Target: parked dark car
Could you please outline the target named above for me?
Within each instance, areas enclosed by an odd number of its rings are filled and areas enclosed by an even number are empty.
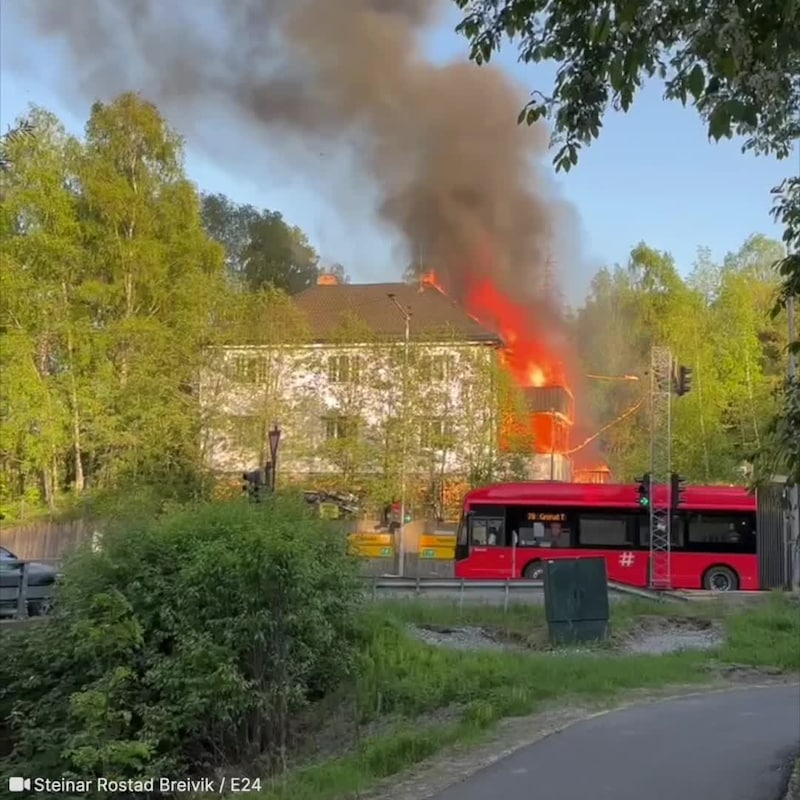
[[[53,590],[58,576],[58,571],[53,565],[34,561],[26,561],[29,591],[28,612],[29,616],[36,616],[45,613],[47,609],[49,596]],[[0,546],[0,598],[0,616],[14,615],[16,608],[16,591],[19,587],[22,565],[18,563],[21,559],[5,547]]]

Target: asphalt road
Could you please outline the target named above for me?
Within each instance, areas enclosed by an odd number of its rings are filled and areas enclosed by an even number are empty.
[[[589,719],[519,751],[436,796],[436,800],[530,800],[535,797],[556,800],[754,800],[778,800],[787,783],[792,758],[800,747],[800,688],[796,685],[741,689],[678,699],[614,712]]]

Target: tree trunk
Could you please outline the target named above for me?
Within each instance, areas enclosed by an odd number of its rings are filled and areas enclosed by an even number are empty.
[[[44,497],[46,503],[49,511],[53,511],[55,507],[55,488],[56,480],[54,472],[54,463],[51,466],[42,468],[41,473],[41,480]]]
[[[77,405],[77,397],[73,386],[72,392],[73,412],[73,449],[75,464],[74,488],[77,493],[82,493],[85,487],[85,478],[82,461],[82,449],[81,444],[80,423]]]
[[[70,400],[72,415],[72,442],[75,465],[74,488],[77,493],[82,493],[85,487],[85,478],[82,461],[82,452],[80,418],[77,390],[77,383],[75,375],[75,364],[72,332],[68,323],[66,340],[67,344],[68,367],[70,378]],[[62,290],[65,303],[65,309],[68,308],[68,296],[66,284],[62,284]]]

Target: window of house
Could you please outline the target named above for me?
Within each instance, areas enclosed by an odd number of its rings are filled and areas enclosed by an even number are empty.
[[[604,548],[605,547],[632,547],[633,543],[627,515],[621,514],[580,514],[578,521],[578,538],[579,546]]]
[[[328,379],[330,383],[350,383],[358,381],[360,369],[359,359],[357,356],[345,355],[335,355],[328,358]]]
[[[343,416],[330,416],[323,419],[326,440],[330,441],[344,439],[352,437],[355,433],[356,427],[356,421],[351,418]]]
[[[449,381],[453,371],[453,366],[452,357],[447,354],[434,354],[432,355],[425,355],[420,358],[419,367],[419,374],[420,380],[424,382],[439,383]]]
[[[452,425],[451,420],[440,417],[430,417],[422,420],[420,424],[420,446],[424,449],[432,448],[435,449],[443,449],[448,445],[448,441],[452,435]]]
[[[251,384],[257,384],[266,382],[267,368],[267,360],[266,356],[260,355],[241,354],[234,356],[232,363],[232,376],[234,380],[240,383]]]

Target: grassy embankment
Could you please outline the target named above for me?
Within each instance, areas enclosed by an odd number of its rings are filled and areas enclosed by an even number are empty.
[[[725,664],[800,672],[800,615],[797,603],[777,596],[754,608],[731,610],[718,603],[679,606],[638,601],[621,603],[612,609],[613,640],[586,651],[547,652],[546,629],[542,608],[520,607],[503,608],[406,602],[380,605],[369,610],[363,655],[354,696],[348,699],[351,723],[350,752],[341,752],[348,733],[337,733],[339,752],[329,753],[326,761],[298,766],[260,794],[261,800],[337,800],[356,797],[381,780],[422,761],[449,746],[477,742],[502,718],[529,715],[550,701],[608,703],[625,691],[711,682]],[[724,627],[726,644],[707,652],[686,651],[664,655],[623,655],[616,646],[620,640],[653,617],[696,617]],[[408,625],[478,626],[519,647],[505,650],[462,651],[428,645],[409,635],[404,628]],[[312,745],[310,752],[318,758],[325,748]],[[361,731],[353,739],[352,727]]]

